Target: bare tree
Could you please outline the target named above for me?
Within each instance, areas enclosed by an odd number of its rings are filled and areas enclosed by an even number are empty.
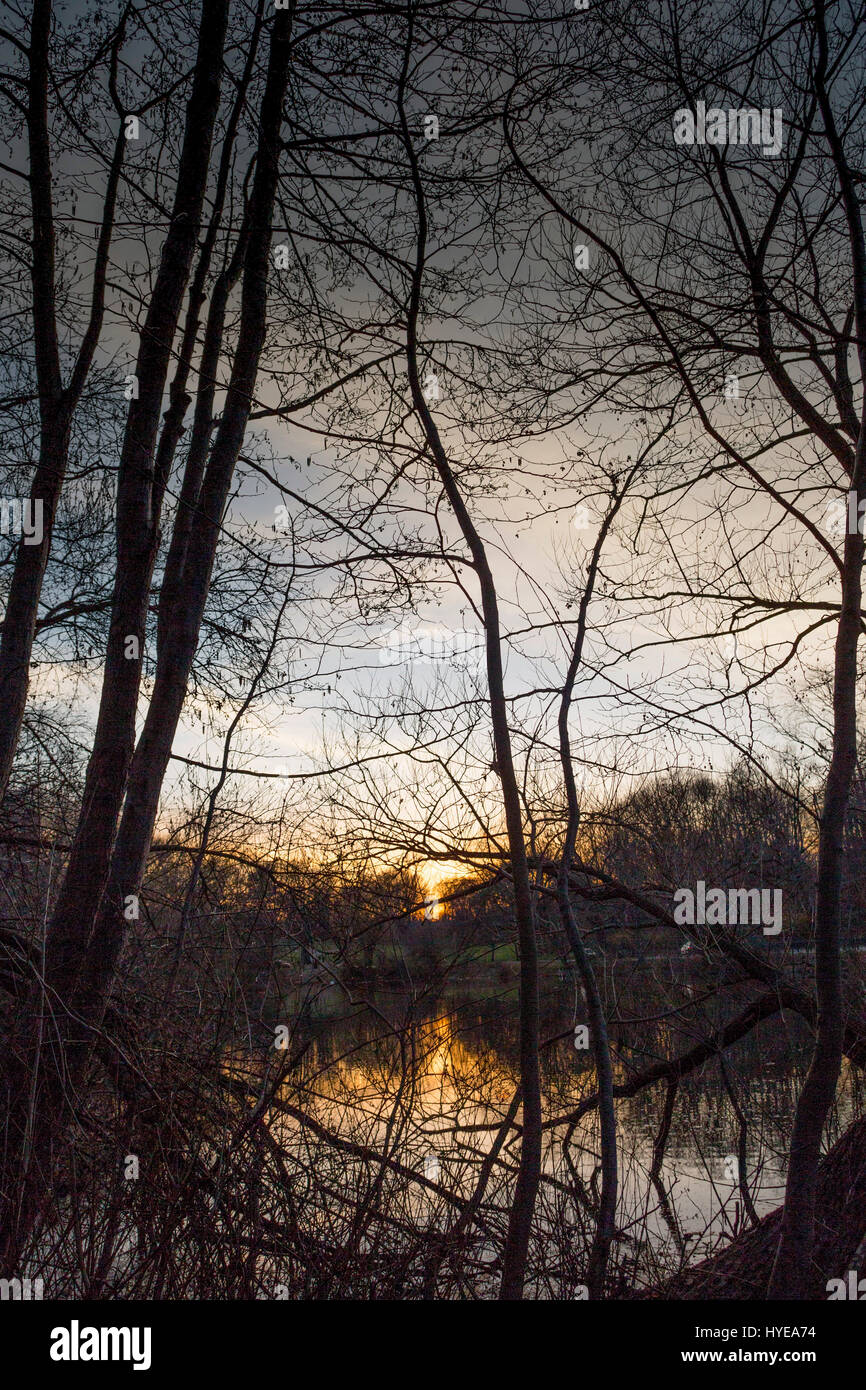
[[[719,89],[734,108],[726,122],[750,101],[772,102],[777,121],[785,114],[790,130],[787,147],[758,186],[748,179],[754,153],[737,145],[738,133],[677,151],[673,140],[637,146],[623,127],[615,148],[653,166],[662,179],[678,169],[664,212],[649,214],[659,233],[671,238],[657,268],[631,241],[630,218],[613,233],[622,176],[595,217],[559,179],[552,182],[519,143],[519,123],[508,118],[508,139],[517,163],[545,203],[599,258],[587,292],[599,326],[639,354],[644,385],[639,409],[657,408],[671,397],[671,380],[685,412],[729,469],[740,469],[786,517],[804,527],[837,570],[833,747],[823,797],[816,907],[818,1012],[814,1058],[801,1095],[791,1149],[786,1204],[771,1295],[799,1298],[808,1267],[821,1136],[838,1079],[843,1039],[839,941],[842,836],[855,761],[857,656],[861,617],[862,530],[849,527],[839,556],[809,514],[809,490],[823,485],[831,461],[858,510],[863,497],[863,228],[855,175],[862,107],[840,124],[839,107],[846,100],[853,71],[848,61],[862,43],[862,23],[852,12],[829,33],[826,5],[796,16],[792,46],[785,7],[761,15],[742,5],[711,41],[700,24],[678,11],[661,23],[622,6],[615,23],[587,24],[587,40],[603,42],[607,53],[604,76],[594,58],[584,61],[580,105],[595,81],[609,94],[608,76],[658,123],[701,119],[701,91]],[[720,423],[707,398],[719,376],[718,362],[754,374],[788,409],[790,424],[758,423],[749,435]],[[717,267],[736,266],[738,286],[731,294],[719,283],[698,310],[684,304],[669,272],[691,279],[706,262],[709,244]],[[815,462],[798,478],[793,498],[773,473],[774,452],[806,430],[815,448]],[[602,352],[587,377],[622,401],[618,366]],[[827,254],[839,255],[847,247],[846,282],[827,286],[819,268]],[[735,55],[755,54],[747,88],[726,76]],[[818,321],[801,301],[801,257],[812,258],[810,291]],[[797,253],[781,265],[775,246],[784,233],[795,238]],[[700,201],[694,217],[680,210],[693,191]],[[787,56],[770,65],[758,60],[780,48]],[[624,293],[628,307],[620,312],[611,294]],[[810,205],[820,182],[822,214]],[[652,56],[652,85],[645,80],[648,55]],[[859,382],[851,377],[852,354]]]

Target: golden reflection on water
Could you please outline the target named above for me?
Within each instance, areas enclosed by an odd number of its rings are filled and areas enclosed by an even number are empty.
[[[496,1021],[477,1012],[447,1010],[390,1032],[383,1021],[378,1034],[359,1036],[351,1026],[314,1035],[295,1070],[280,1085],[267,1121],[287,1155],[309,1151],[311,1122],[372,1154],[386,1148],[408,1169],[436,1177],[456,1192],[471,1192],[480,1159],[488,1152],[517,1087],[516,1053],[496,1034]],[[737,1123],[725,1091],[709,1076],[697,1075],[679,1097],[661,1177],[682,1237],[695,1239],[694,1252],[734,1219],[741,1220],[738,1183],[730,1162],[737,1149]],[[749,1138],[747,1180],[759,1215],[777,1205],[783,1190],[787,1119],[796,1094],[797,1078],[761,1057],[756,1068],[738,1078],[740,1102],[756,1121]],[[641,1213],[652,1240],[670,1240],[671,1222],[659,1206],[649,1176],[665,1088],[659,1085],[616,1103],[619,1140],[621,1207],[625,1214]],[[591,1053],[577,1053],[567,1035],[545,1051],[544,1116],[567,1115],[596,1085]],[[641,1054],[618,1042],[614,1052],[614,1083],[622,1085],[651,1059],[683,1051],[683,1040],[664,1019],[652,1024]],[[594,1111],[583,1116],[571,1135],[570,1154],[576,1172],[588,1184],[599,1161],[597,1117]],[[236,1050],[226,1055],[225,1070],[262,1085],[265,1072],[279,1065],[275,1058]],[[574,1184],[562,1151],[564,1126],[544,1132],[544,1171],[554,1182]],[[847,1065],[840,1090],[840,1122],[853,1118],[855,1090]],[[513,1168],[516,1150],[505,1156]],[[431,1200],[422,1190],[418,1202]]]

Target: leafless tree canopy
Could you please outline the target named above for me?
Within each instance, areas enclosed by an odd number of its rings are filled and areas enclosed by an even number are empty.
[[[859,723],[866,511],[865,15],[849,0],[494,5],[457,0],[110,0],[9,0],[1,25],[0,585],[0,1276],[39,1279],[57,1299],[827,1299],[866,1260],[866,976],[866,746]]]

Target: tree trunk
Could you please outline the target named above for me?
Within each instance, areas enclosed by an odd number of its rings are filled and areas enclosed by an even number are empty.
[[[858,1255],[866,1227],[866,1120],[860,1119],[850,1126],[819,1165],[815,1199],[816,1235],[802,1283],[802,1299],[827,1300],[829,1279],[844,1277],[851,1268],[862,1274]],[[781,1206],[736,1238],[718,1254],[686,1270],[664,1283],[636,1294],[641,1298],[672,1300],[764,1300],[777,1249],[784,1210]]]
[[[187,690],[207,598],[223,515],[249,418],[265,334],[270,241],[278,175],[280,130],[290,62],[289,13],[279,12],[273,28],[248,226],[240,238],[245,250],[240,327],[232,371],[221,418],[200,489],[178,510],[160,602],[158,659],[154,687],[143,728],[134,755],[117,840],[112,857],[109,888],[104,895],[79,982],[77,1007],[88,1017],[99,1017],[124,937],[123,899],[139,892],[150,847],[162,785]],[[205,355],[216,373],[228,285],[224,283],[216,296],[208,324]],[[206,444],[213,391],[206,384],[199,401],[203,415],[193,432],[191,471],[197,475]]]
[[[832,751],[821,816],[816,903],[816,989],[818,1010],[814,1053],[796,1110],[779,1244],[768,1291],[769,1298],[800,1299],[808,1282],[813,1245],[817,1177],[823,1129],[835,1094],[841,1063],[843,1040],[840,945],[842,877],[846,815],[856,763],[857,720],[856,710],[858,638],[860,633],[864,539],[859,529],[849,530],[845,540],[841,582],[842,600],[835,648]],[[826,87],[829,60],[825,2],[816,6],[817,57],[815,86],[839,184],[850,239],[854,302],[861,381],[866,381],[866,250],[859,199]],[[850,483],[859,505],[866,499],[866,409],[863,405]]]
[[[410,164],[417,219],[416,253],[407,317],[407,365],[412,401],[442,484],[471,555],[479,585],[485,630],[486,664],[496,769],[500,780],[506,822],[520,958],[519,1044],[522,1103],[522,1134],[519,1166],[509,1217],[499,1297],[504,1300],[522,1299],[533,1214],[540,1179],[542,1146],[539,1041],[538,961],[533,905],[523,827],[519,787],[513,761],[504,688],[499,611],[495,584],[483,543],[464,500],[422,389],[419,366],[418,329],[427,238],[427,221],[423,184],[405,109],[405,90],[413,30],[410,12],[405,63],[398,94],[398,107],[405,150]]]
[[[799,1300],[808,1281],[814,1230],[817,1175],[824,1126],[835,1096],[843,1049],[843,1008],[840,953],[841,891],[846,813],[856,758],[856,714],[857,650],[860,622],[863,537],[850,535],[846,538],[842,612],[837,633],[835,662],[833,747],[820,825],[816,913],[816,952],[815,969],[817,1004],[816,1036],[812,1060],[797,1105],[791,1142],[784,1212],[781,1223],[779,1246],[768,1291],[769,1298]]]
[[[575,780],[569,730],[569,717],[575,681],[582,660],[588,613],[604,542],[624,496],[624,490],[614,493],[611,507],[605,517],[594,546],[579,609],[577,631],[563,689],[558,720],[560,755],[567,806],[567,825],[557,881],[557,898],[561,922],[576,961],[586,994],[597,1080],[600,1123],[602,1180],[598,1215],[587,1267],[587,1286],[590,1299],[602,1299],[610,1248],[614,1237],[618,1184],[617,1140],[613,1071],[606,1020],[595,975],[585,949],[572,904],[570,882],[580,818],[580,808]]]
[[[32,222],[31,265],[34,354],[40,413],[39,457],[30,492],[31,515],[39,515],[41,529],[36,544],[18,543],[0,638],[0,802],[5,796],[22,726],[29,687],[29,673],[41,594],[68,460],[71,422],[93,359],[103,323],[105,284],[117,191],[126,141],[119,132],[108,177],[100,233],[96,251],[90,315],[69,385],[63,388],[56,317],[57,297],[48,102],[50,74],[49,54],[52,0],[35,0],[31,28],[27,116]],[[116,36],[114,58],[122,36],[122,24]]]
[[[158,514],[155,508],[154,455],[164,390],[183,296],[195,250],[208,178],[211,145],[219,104],[228,0],[203,0],[196,67],[187,111],[173,213],[141,338],[136,369],[140,396],[131,402],[119,467],[117,510],[117,570],[98,724],[86,777],[82,809],[64,881],[46,934],[44,974],[16,1025],[4,1058],[3,1096],[7,1122],[0,1174],[0,1222],[3,1264],[15,1268],[19,1248],[35,1221],[41,1200],[39,1193],[51,1176],[53,1153],[76,1095],[99,1018],[84,1018],[73,1009],[78,974],[84,962],[94,968],[87,949],[105,884],[132,750]],[[111,979],[110,967],[103,976],[105,994]]]

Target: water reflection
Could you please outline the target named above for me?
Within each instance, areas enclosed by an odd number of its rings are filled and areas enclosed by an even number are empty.
[[[282,1094],[296,1103],[296,1114],[274,1114],[271,1124],[286,1152],[299,1153],[309,1142],[303,1115],[350,1141],[360,1153],[387,1153],[397,1174],[418,1174],[421,1181],[404,1184],[408,1211],[432,1214],[440,1187],[465,1200],[475,1188],[480,1165],[508,1111],[517,1085],[518,1032],[516,991],[511,981],[482,990],[465,984],[421,995],[401,989],[356,989],[351,994],[322,982],[284,993],[273,1015],[290,1026],[292,1052],[303,1054]],[[667,1093],[664,1081],[617,1100],[620,1170],[619,1243],[623,1258],[635,1247],[631,1279],[645,1279],[683,1258],[695,1259],[780,1203],[784,1188],[785,1157],[798,1088],[808,1056],[810,1036],[801,1020],[789,1014],[768,1019],[719,1058],[712,1058],[677,1084],[661,1157],[658,1150]],[[595,1087],[591,1054],[573,1047],[574,1025],[586,1018],[581,993],[568,975],[547,980],[542,1002],[544,1116],[545,1129],[544,1172],[548,1190],[591,1212],[597,1194],[599,1145],[595,1112],[568,1119]],[[692,971],[693,1008],[679,1017],[686,964],[676,961],[669,977],[605,978],[617,1084],[624,1085],[649,1065],[681,1055],[707,1036],[749,996],[733,982],[708,992]],[[863,1098],[854,1074],[846,1067],[839,1090],[833,1136],[860,1113]],[[504,1182],[513,1174],[517,1153],[513,1133],[496,1161]],[[561,1222],[561,1212],[541,1196],[539,1222]]]

